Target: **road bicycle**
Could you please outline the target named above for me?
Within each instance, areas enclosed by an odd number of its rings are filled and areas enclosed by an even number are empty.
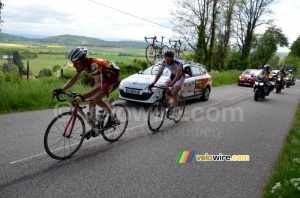
[[[173,108],[169,105],[171,105],[169,100],[167,100],[165,96],[165,92],[169,93],[170,95],[171,91],[169,87],[165,86],[155,86],[151,89],[149,88],[150,91],[153,92],[152,89],[158,89],[159,93],[159,97],[151,106],[148,111],[148,117],[147,122],[148,126],[151,131],[156,132],[159,130],[163,123],[166,116],[169,120],[173,120],[175,123],[179,123],[184,114],[185,108],[185,100],[181,93],[177,96],[179,101],[177,111],[176,113],[177,115],[175,119],[170,118],[170,116],[173,112]]]
[[[94,130],[97,135],[101,134],[106,141],[110,142],[114,142],[118,140],[124,133],[127,127],[128,123],[128,112],[125,106],[121,104],[114,104],[114,99],[112,98],[106,101],[111,107],[114,114],[115,114],[116,124],[111,127],[107,129],[102,128],[108,119],[108,114],[102,109],[98,110],[97,120],[95,120],[90,112],[86,113],[82,110],[87,106],[81,106],[73,102],[70,110],[60,114],[52,120],[46,130],[44,137],[44,146],[46,151],[49,156],[55,159],[60,160],[64,160],[70,157],[76,153],[83,143],[86,132],[85,121]],[[78,94],[74,93],[61,93],[67,96],[70,100],[74,98]],[[61,100],[60,95],[56,96],[58,101],[63,102],[67,100]],[[85,100],[89,102],[93,100]]]
[[[157,37],[155,36],[153,37],[148,37],[150,38],[145,37],[145,41],[149,44],[148,39],[151,39],[152,41],[146,48],[145,54],[147,61],[151,64],[153,64],[156,59],[162,59],[165,52],[169,50],[169,48],[168,46],[163,44],[163,41],[164,37],[162,36],[161,42],[157,41]],[[157,43],[160,43],[160,45],[157,45]]]
[[[171,46],[171,48],[170,48],[174,53],[175,58],[182,59],[184,59],[184,50],[181,50],[181,45],[182,43],[179,38],[179,40],[173,40],[169,39],[169,43]],[[170,43],[174,43],[173,45]]]

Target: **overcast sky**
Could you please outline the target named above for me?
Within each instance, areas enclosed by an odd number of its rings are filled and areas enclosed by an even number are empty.
[[[174,33],[171,29],[170,21],[173,19],[170,13],[173,0],[153,0],[149,1],[141,0],[1,0],[5,5],[1,15],[3,22],[0,27],[3,33],[16,34],[27,34],[53,36],[68,34],[92,37],[103,39],[132,40],[143,40],[145,36],[164,36],[168,38],[173,38]],[[300,0],[282,0],[271,7],[274,12],[275,25],[281,28],[283,32],[288,38],[290,44],[295,41],[300,34]],[[108,6],[139,17],[144,19],[140,19],[106,7],[100,4]],[[157,25],[144,20],[148,20],[163,26]]]

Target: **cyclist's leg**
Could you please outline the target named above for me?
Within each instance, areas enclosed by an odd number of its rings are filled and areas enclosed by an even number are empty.
[[[120,79],[120,75],[113,77],[112,78],[107,80],[108,81],[103,82],[103,86],[101,91],[105,92],[106,94],[107,95],[114,91],[119,86],[121,78]],[[108,128],[115,124],[116,122],[115,114],[112,113],[112,110],[109,104],[103,101],[104,102],[106,106],[103,108],[109,115],[108,120],[104,128]]]
[[[170,77],[165,81],[164,85],[166,86],[169,86],[172,81]],[[170,98],[170,93],[168,91],[164,91],[165,96],[166,100],[169,100]]]
[[[185,79],[184,77],[181,77],[175,84],[173,87],[172,95],[173,103],[173,107],[176,107],[174,108],[178,107],[178,100],[177,96]]]
[[[111,77],[113,78],[103,80],[103,84],[102,88],[98,93],[91,97],[91,99],[94,101],[90,103],[90,111],[92,107],[94,110],[97,104],[99,106],[108,113],[111,114],[112,111],[109,105],[109,104],[102,100],[102,99],[116,89],[120,83],[120,76],[116,76],[118,77]]]

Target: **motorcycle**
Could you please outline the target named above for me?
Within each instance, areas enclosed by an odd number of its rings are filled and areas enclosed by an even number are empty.
[[[267,84],[264,78],[260,78],[258,75],[255,80],[254,89],[254,100],[257,101],[258,101],[259,98],[265,98],[265,96],[268,96],[271,90],[272,91],[274,89],[274,85],[270,84]]]
[[[292,82],[291,77],[287,76],[284,78],[284,80],[287,88],[289,88],[292,84]]]
[[[275,81],[275,85],[276,93],[277,95],[280,91],[281,92],[282,89],[284,85],[283,82],[284,79],[281,78],[283,77],[279,75],[277,76],[278,75],[274,76]]]

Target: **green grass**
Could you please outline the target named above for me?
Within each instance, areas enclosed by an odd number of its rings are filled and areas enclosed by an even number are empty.
[[[22,60],[22,61],[26,70],[27,66],[27,61],[29,61],[29,70],[33,75],[37,76],[42,69],[46,68],[52,70],[54,65],[60,65],[62,69],[68,64],[68,60],[66,55],[76,46],[68,46],[42,45],[37,45],[13,44],[6,44],[0,43],[0,47],[6,48],[6,49],[10,48],[14,50],[25,50],[34,51],[38,53],[38,57],[34,59]],[[115,61],[122,62],[133,61],[137,57],[142,58],[145,52],[145,49],[122,48],[102,47],[96,47],[88,46],[89,52],[91,56],[108,60],[112,62],[117,62]],[[0,59],[0,66],[8,60]],[[124,54],[131,55],[129,56],[123,56]]]
[[[212,86],[214,87],[224,85],[233,84],[237,83],[238,78],[240,74],[240,71],[236,70],[231,70],[227,71],[220,72],[216,71],[212,71],[208,73],[212,76]]]
[[[52,102],[52,90],[56,88],[60,87],[66,82],[54,77],[46,78],[32,80],[23,80],[12,82],[4,82],[0,83],[0,98],[2,98],[0,105],[0,113],[5,113],[25,111],[34,110],[44,109],[53,107],[58,103],[54,99]],[[80,93],[87,91],[90,87],[77,84],[69,90],[76,91]]]
[[[300,197],[300,106],[299,106],[295,116],[295,119],[293,127],[289,132],[289,134],[287,135],[285,144],[282,150],[279,158],[274,167],[273,174],[269,179],[266,186],[264,190],[263,198],[283,197],[296,198]]]

